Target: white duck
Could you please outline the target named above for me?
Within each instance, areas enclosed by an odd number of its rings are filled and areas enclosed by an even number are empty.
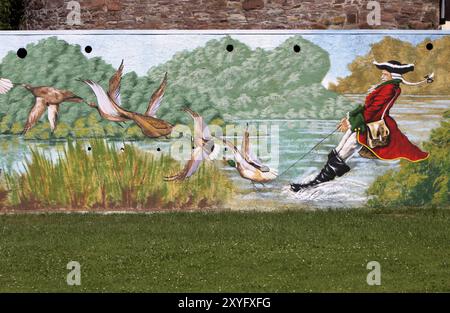
[[[171,176],[166,176],[164,179],[167,181],[179,181],[188,178],[194,174],[198,169],[203,160],[209,159],[212,160],[216,155],[218,151],[214,142],[214,139],[210,132],[208,127],[201,116],[197,113],[188,108],[184,108],[183,111],[187,112],[194,120],[194,136],[193,140],[194,146],[190,159],[181,172]]]

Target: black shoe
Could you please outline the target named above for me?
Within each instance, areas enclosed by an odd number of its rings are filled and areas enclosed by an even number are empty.
[[[307,189],[319,184],[316,180],[316,179],[313,180],[307,183],[301,184],[291,183],[290,188],[291,191],[296,192],[300,191],[301,190]]]
[[[324,167],[314,180],[304,184],[294,184],[296,183],[291,184],[290,188],[293,192],[297,192],[304,189],[317,185],[321,183],[326,182],[333,180],[336,176],[341,177],[350,170],[349,166],[339,157],[334,149],[330,152],[328,161]]]
[[[330,162],[327,162],[326,164],[319,174],[312,180],[307,183],[301,184],[297,184],[293,183],[290,188],[293,192],[297,192],[301,190],[309,188],[319,184],[323,182],[330,181],[334,179],[336,175],[333,169],[330,165]]]

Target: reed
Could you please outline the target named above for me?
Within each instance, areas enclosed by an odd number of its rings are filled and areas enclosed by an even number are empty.
[[[25,161],[23,173],[14,172],[6,173],[4,179],[9,192],[8,205],[15,208],[32,209],[50,209],[54,208],[81,209],[141,209],[145,210],[166,209],[186,209],[201,208],[220,205],[230,197],[233,191],[233,185],[229,178],[210,162],[205,162],[194,176],[183,182],[165,182],[162,177],[181,169],[183,165],[166,155],[156,156],[147,153],[129,144],[120,149],[102,139],[94,139],[89,142],[91,149],[86,149],[86,142],[78,141],[69,141],[66,147],[60,152],[56,161],[49,158],[40,150],[32,150],[30,159]]]

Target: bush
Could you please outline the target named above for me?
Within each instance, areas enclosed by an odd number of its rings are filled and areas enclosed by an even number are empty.
[[[449,179],[450,167],[450,159],[448,154],[450,150],[450,111],[444,112],[444,120],[439,128],[433,130],[430,136],[430,140],[424,144],[425,149],[430,152],[430,156],[427,160],[417,163],[412,163],[405,161],[401,161],[400,170],[392,170],[377,178],[368,191],[370,196],[369,205],[374,206],[418,206],[441,207],[449,207],[450,201],[449,191],[450,191]]]

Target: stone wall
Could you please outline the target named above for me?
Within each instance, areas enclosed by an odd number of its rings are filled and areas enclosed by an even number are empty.
[[[437,29],[439,25],[439,0],[379,0],[381,23],[377,25],[368,25],[367,14],[374,10],[367,9],[369,0],[204,0],[78,0],[68,9],[69,0],[26,0],[26,13],[22,29],[213,29],[337,29],[360,28],[409,29]],[[77,17],[77,2],[80,8],[80,25],[69,25],[67,21]]]

